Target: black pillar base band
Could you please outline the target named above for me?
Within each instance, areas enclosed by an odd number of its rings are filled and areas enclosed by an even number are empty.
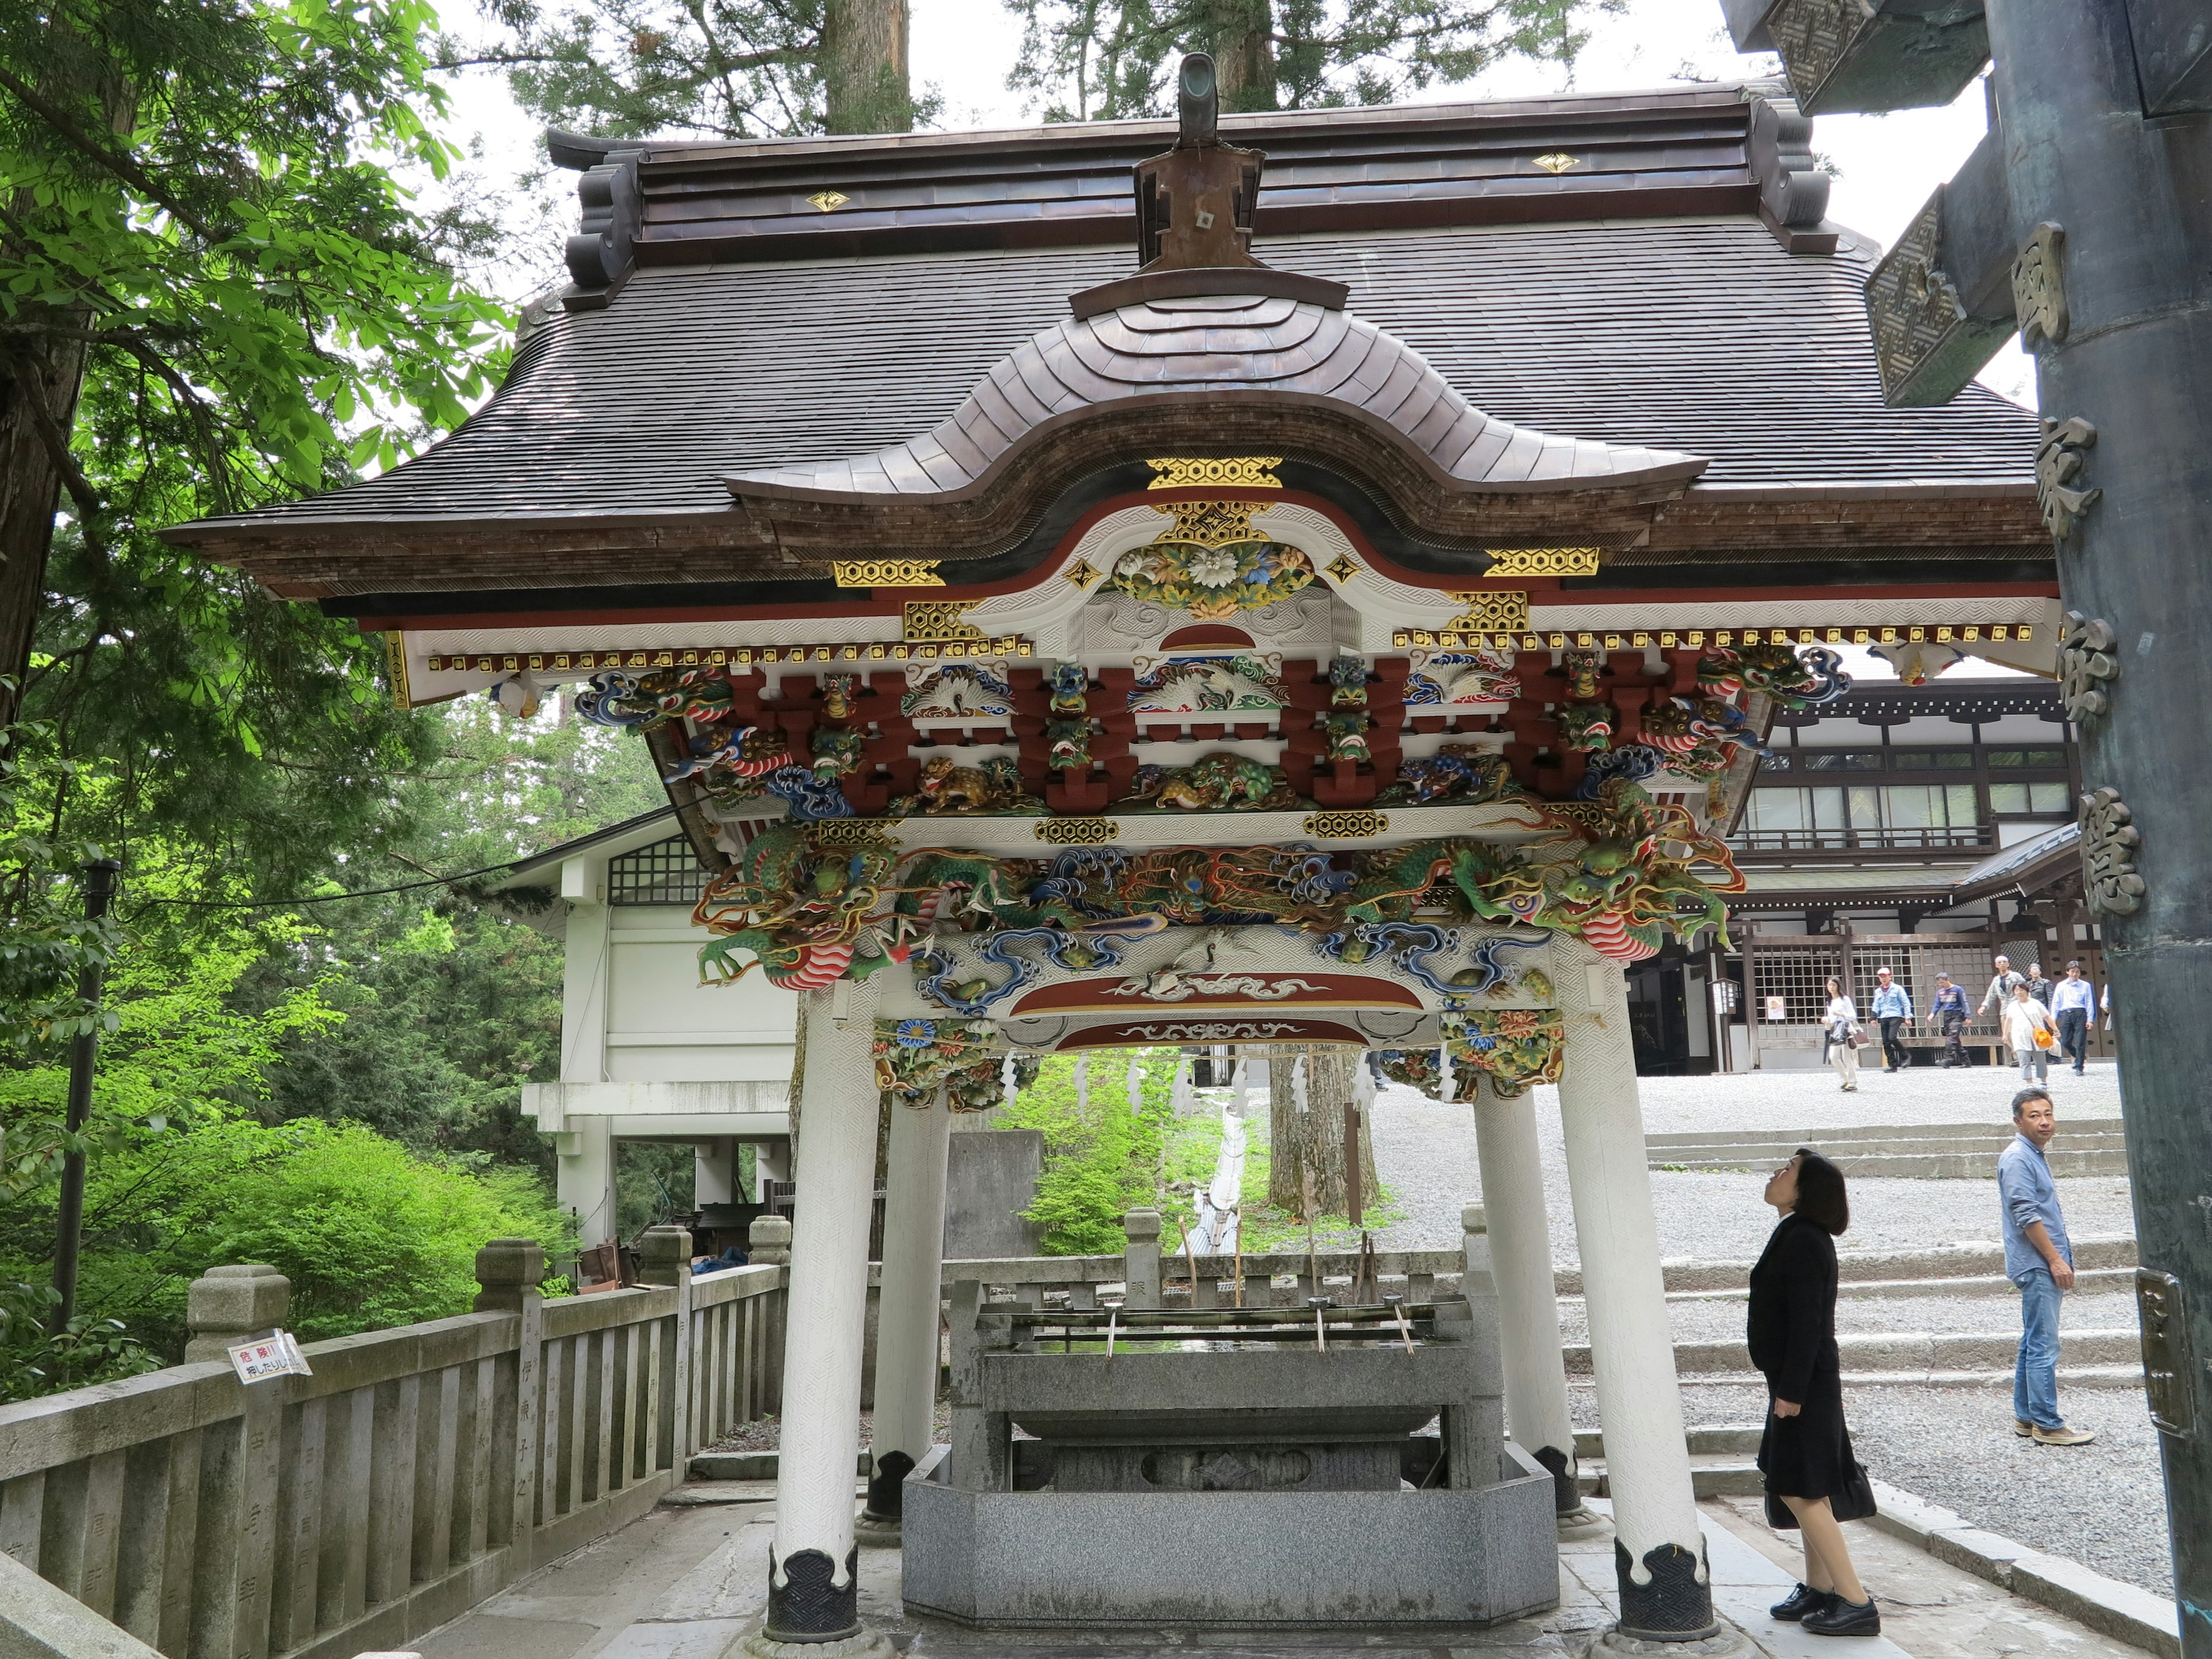
[[[1620,1635],[1649,1641],[1691,1641],[1715,1635],[1721,1628],[1713,1613],[1710,1583],[1698,1579],[1703,1557],[1671,1542],[1660,1544],[1644,1556],[1643,1564],[1650,1576],[1648,1583],[1638,1585],[1632,1576],[1634,1561],[1626,1547],[1615,1538],[1616,1568],[1621,1605]]]
[[[857,1611],[857,1577],[858,1545],[845,1558],[845,1586],[836,1587],[835,1563],[827,1553],[811,1549],[796,1552],[779,1564],[772,1550],[764,1636],[772,1641],[799,1644],[833,1642],[859,1634],[861,1627]],[[780,1566],[784,1583],[776,1583]]]
[[[1559,1514],[1573,1513],[1583,1506],[1575,1461],[1571,1455],[1548,1444],[1535,1449],[1532,1454],[1534,1461],[1552,1473],[1555,1486],[1555,1511]]]
[[[877,1460],[875,1472],[868,1480],[863,1516],[871,1522],[885,1522],[900,1520],[902,1511],[902,1482],[916,1465],[914,1459],[902,1451],[893,1450]]]

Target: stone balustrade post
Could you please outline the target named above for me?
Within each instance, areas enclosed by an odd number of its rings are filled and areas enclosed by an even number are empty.
[[[1163,1224],[1160,1212],[1146,1207],[1130,1211],[1125,1217],[1125,1305],[1131,1310],[1152,1310],[1162,1308],[1160,1237]]]
[[[187,1293],[187,1325],[190,1334],[185,1356],[187,1362],[224,1359],[230,1346],[270,1334],[282,1325],[289,1312],[289,1279],[275,1267],[264,1263],[216,1266],[190,1285]]]
[[[776,1294],[767,1297],[761,1335],[764,1361],[762,1372],[759,1411],[765,1416],[781,1414],[783,1358],[786,1348],[787,1295]],[[750,1264],[790,1267],[792,1224],[787,1218],[765,1213],[751,1221],[748,1233],[748,1256]]]
[[[539,1288],[547,1270],[544,1251],[537,1241],[527,1237],[493,1239],[477,1252],[476,1275],[480,1288],[472,1305],[477,1313],[514,1313],[518,1318],[515,1358],[498,1366],[493,1409],[493,1474],[490,1479],[487,1534],[489,1544],[509,1549],[516,1577],[527,1570],[532,1561],[536,1490],[539,1472],[538,1438],[543,1373],[543,1297]]]
[[[692,1402],[706,1394],[695,1387],[696,1356],[692,1342],[692,1236],[688,1227],[656,1225],[642,1233],[639,1244],[639,1278],[644,1285],[674,1289],[678,1302],[672,1322],[662,1334],[661,1424],[668,1467],[678,1467],[694,1448]],[[708,1439],[711,1431],[702,1424],[698,1439]]]
[[[763,1214],[752,1220],[748,1231],[748,1259],[752,1265],[788,1265],[791,1260],[792,1222],[787,1218],[773,1214]]]

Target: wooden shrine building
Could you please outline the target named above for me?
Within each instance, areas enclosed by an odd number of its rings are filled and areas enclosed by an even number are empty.
[[[415,461],[327,496],[178,527],[176,539],[384,639],[395,694],[412,704],[488,691],[517,708],[564,684],[589,717],[639,729],[715,878],[700,902],[709,979],[758,971],[805,996],[790,1332],[766,1655],[867,1638],[855,1607],[853,1495],[867,1209],[880,1097],[893,1112],[869,1528],[896,1526],[902,1475],[928,1453],[947,1113],[994,1102],[1024,1054],[1115,1044],[1333,1042],[1378,1048],[1475,1111],[1493,1247],[1510,1435],[1577,1500],[1529,1085],[1559,1082],[1613,1498],[1625,1638],[1717,1632],[1672,1375],[1621,965],[1720,926],[1742,881],[1724,844],[1771,720],[1844,694],[1831,645],[1927,645],[2045,672],[2060,622],[2030,414],[1977,387],[1938,409],[1886,408],[1863,301],[1878,250],[1829,222],[1808,123],[1776,87],[1700,87],[1620,96],[1217,118],[1209,59],[1185,61],[1178,121],[736,144],[554,139],[555,160],[583,171],[568,288],[531,310],[507,384],[465,427]],[[1953,299],[1890,295],[1881,325],[1911,331]]]

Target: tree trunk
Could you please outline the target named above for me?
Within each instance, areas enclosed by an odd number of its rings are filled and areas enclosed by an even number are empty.
[[[1270,110],[1278,106],[1271,0],[1217,0],[1212,42],[1221,108],[1225,113]]]
[[[1277,1048],[1271,1058],[1271,1137],[1269,1202],[1293,1214],[1304,1214],[1304,1181],[1310,1178],[1315,1205],[1321,1214],[1346,1212],[1344,1106],[1351,1102],[1362,1050],[1345,1045],[1324,1045],[1296,1049]],[[1377,1190],[1371,1146],[1371,1131],[1363,1117],[1358,1151],[1364,1202],[1372,1205]],[[1302,1056],[1306,1067],[1306,1109],[1299,1111],[1293,1080],[1296,1060]]]
[[[827,0],[821,58],[826,93],[826,131],[831,134],[872,134],[909,131],[915,118],[908,77],[908,17],[906,0]]]
[[[0,368],[0,674],[9,678],[0,687],[0,726],[14,721],[21,708],[20,689],[27,672],[33,637],[44,611],[44,577],[64,475],[52,450],[57,441],[65,446],[78,401],[86,355],[81,343],[48,340],[10,353]],[[87,325],[84,317],[68,318],[32,308],[28,318],[77,328]]]
[[[66,456],[88,357],[84,343],[65,337],[24,334],[0,359],[0,726],[16,720],[37,626],[43,617],[46,568],[66,468],[76,471]],[[137,89],[120,77],[118,65],[94,44],[58,23],[46,42],[51,66],[41,77],[40,93],[74,112],[93,99],[106,130],[122,138],[131,129]],[[18,320],[74,332],[94,325],[89,307],[58,309],[26,304]],[[15,223],[35,222],[49,214],[24,191],[9,204]]]

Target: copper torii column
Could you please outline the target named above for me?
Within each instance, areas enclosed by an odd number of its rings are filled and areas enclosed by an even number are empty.
[[[1987,31],[1959,73],[1939,74],[1926,21],[1877,4],[1841,34],[1821,31],[1816,0],[1723,0],[1742,46],[1769,32],[1808,113],[1948,104],[1985,58],[1992,61],[1992,137],[1929,204],[1869,285],[1869,304],[1892,403],[1940,403],[1966,382],[2016,325],[2036,357],[2044,436],[2035,474],[2069,623],[2057,665],[2082,752],[2081,838],[2086,895],[2100,926],[2121,1045],[2148,1402],[2160,1433],[2185,1654],[2212,1659],[2212,1150],[2203,1079],[2212,1073],[2212,890],[2205,827],[2212,819],[2212,689],[2204,639],[2212,607],[2212,46],[2202,0],[1988,0],[1947,19],[1951,40]]]

